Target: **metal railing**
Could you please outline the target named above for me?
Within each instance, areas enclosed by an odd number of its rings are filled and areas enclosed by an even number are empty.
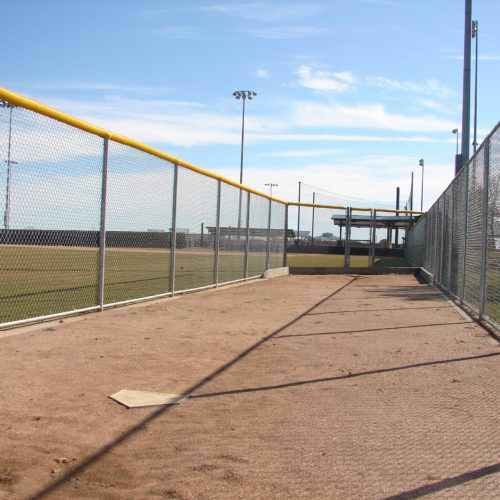
[[[476,153],[459,173],[427,213],[413,228],[408,234],[407,247],[407,257],[410,262],[423,268],[432,275],[434,281],[498,330],[500,323],[500,122],[486,139]]]
[[[5,327],[77,312],[99,310],[113,305],[226,284],[262,276],[267,269],[284,266],[286,203],[199,168],[155,149],[84,122],[0,87],[0,211],[3,215],[0,233],[0,326]]]

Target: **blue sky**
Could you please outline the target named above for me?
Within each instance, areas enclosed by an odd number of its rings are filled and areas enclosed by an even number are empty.
[[[3,76],[0,85],[91,122],[159,148],[171,154],[232,179],[239,179],[241,127],[241,103],[231,96],[235,90],[253,90],[259,95],[247,105],[244,183],[267,193],[266,183],[277,183],[273,195],[286,200],[296,199],[299,180],[304,183],[303,201],[312,201],[312,191],[317,192],[319,203],[361,199],[392,202],[397,185],[401,187],[403,201],[408,197],[411,171],[415,171],[416,199],[420,197],[420,158],[425,158],[424,208],[428,208],[452,179],[454,169],[455,137],[450,130],[461,126],[464,8],[463,0],[313,0],[309,1],[85,0],[0,0],[2,11]],[[500,31],[500,0],[474,0],[472,17],[479,21],[479,81],[478,120],[479,138],[484,137],[499,121]],[[339,194],[329,198],[326,191]]]

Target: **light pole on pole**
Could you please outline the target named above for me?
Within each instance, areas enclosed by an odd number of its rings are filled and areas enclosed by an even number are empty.
[[[243,174],[244,152],[244,140],[245,118],[245,103],[247,99],[252,100],[257,94],[256,92],[247,90],[241,90],[239,91],[235,91],[233,94],[236,100],[242,100],[243,104],[242,109],[242,120],[241,143],[240,170],[239,184],[243,184]],[[242,194],[240,189],[239,209],[238,222],[238,227],[241,227],[241,216]]]
[[[275,183],[266,183],[265,186],[269,186],[270,188],[270,194],[271,198],[272,196],[273,187],[277,187],[279,185]]]
[[[419,161],[419,165],[422,167],[422,171],[421,190],[421,206],[420,210],[423,211],[423,199],[424,181],[424,159],[420,159]]]
[[[455,136],[456,134],[456,155],[460,154],[459,153],[459,130],[460,129],[456,128],[451,131]]]
[[[12,160],[11,157],[12,124],[12,116],[13,110],[16,106],[6,101],[0,101],[0,107],[9,109],[9,124],[8,141],[7,160],[4,161],[7,163],[7,171],[6,194],[6,199],[4,219],[4,226],[5,230],[10,229],[10,213],[11,191],[11,166],[19,163]]]

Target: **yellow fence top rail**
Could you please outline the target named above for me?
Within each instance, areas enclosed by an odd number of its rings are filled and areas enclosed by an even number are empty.
[[[50,107],[46,105],[26,97],[4,88],[0,86],[0,98],[13,104],[36,112],[54,119],[58,121],[101,137],[109,139],[145,152],[166,160],[172,163],[186,168],[199,173],[205,176],[210,177],[243,190],[283,204],[288,204],[284,201],[243,185],[219,175],[203,169],[195,165],[168,154],[160,150],[137,141],[97,126]]]
[[[93,134],[131,147],[153,155],[206,176],[220,181],[246,191],[263,197],[276,202],[291,206],[300,206],[344,210],[348,208],[344,206],[323,205],[293,202],[288,202],[271,196],[243,185],[168,154],[160,150],[137,141],[92,124],[55,109],[39,102],[26,97],[0,86],[0,99],[10,102],[10,103],[33,111],[82,130]],[[376,209],[380,212],[403,213],[420,215],[426,213],[406,210]],[[352,207],[352,210],[359,211],[371,211],[371,208],[366,208]]]

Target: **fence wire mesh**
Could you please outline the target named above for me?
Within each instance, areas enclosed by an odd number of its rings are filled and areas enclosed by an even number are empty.
[[[32,316],[41,316],[95,306],[98,292],[98,257],[96,233],[100,224],[100,207],[102,156],[96,154],[102,146],[102,139],[19,107],[0,107],[1,200],[3,211],[3,228],[0,232],[0,263],[2,275],[0,282],[0,323]]]
[[[423,267],[434,276],[435,281],[470,307],[482,317],[499,329],[500,322],[500,123],[485,140],[475,155],[454,179],[452,183],[431,208],[426,215],[408,234],[407,256],[412,264]]]
[[[212,286],[262,275],[267,268],[281,266],[283,262],[286,206],[186,167],[176,165],[155,155],[75,127],[0,99],[0,265],[2,276],[0,283],[0,327],[35,319],[82,310],[98,309],[110,304]]]

